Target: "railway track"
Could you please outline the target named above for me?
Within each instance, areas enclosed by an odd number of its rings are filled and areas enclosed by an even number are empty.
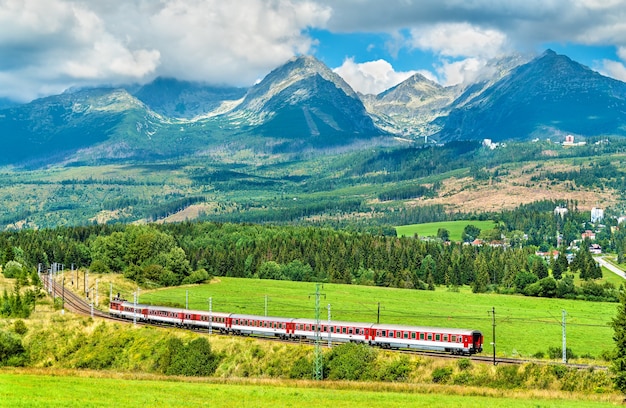
[[[48,279],[42,277],[46,292],[55,297],[64,297],[64,304],[67,309],[80,314],[89,315],[113,321],[127,323],[132,323],[127,319],[116,317],[92,307],[85,299],[71,291],[64,291],[62,285],[53,280],[49,281]],[[402,349],[397,352],[428,357],[446,359],[454,359],[467,358],[473,361],[486,364],[495,362],[492,356],[488,356],[474,355],[470,356],[456,355],[439,352],[433,352]],[[496,357],[495,364],[504,364],[519,365],[527,363],[544,364],[556,364],[553,362],[548,362],[540,360],[518,359],[502,357]],[[271,337],[260,337],[256,336],[260,339],[291,344],[314,344],[315,342],[311,340],[301,340],[297,341],[280,339]],[[580,369],[594,369],[607,370],[607,367],[603,366],[576,364],[567,363],[568,367]],[[158,327],[173,327],[140,322],[138,318],[136,324],[145,325],[152,325]],[[328,343],[326,338],[321,338],[321,345],[328,348]],[[189,330],[208,333],[208,330],[194,328]],[[330,343],[334,346],[343,343]],[[52,283],[50,289],[48,286],[51,281]],[[216,334],[220,332],[216,331],[212,332]]]

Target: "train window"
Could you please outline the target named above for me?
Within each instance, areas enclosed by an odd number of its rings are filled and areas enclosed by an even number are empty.
[[[402,333],[404,334],[404,339],[408,339],[409,337],[409,333],[407,332]]]
[[[432,333],[428,333],[427,338],[429,341],[432,340]]]
[[[394,337],[398,338],[401,338],[401,333],[400,331],[396,331],[396,336]]]
[[[443,337],[443,341],[447,342],[448,340],[448,336],[446,333]]]
[[[384,330],[382,332],[382,337],[387,337],[387,332],[388,331]]]
[[[335,327],[330,327],[331,334],[332,333],[336,332],[335,331]]]
[[[413,332],[411,334],[411,339],[415,340],[416,338],[416,334],[417,333]]]
[[[441,337],[441,336],[440,334],[436,334],[435,339],[436,341],[440,341]]]
[[[347,332],[346,327],[343,327],[342,329],[342,333],[345,334],[346,334],[346,330]]]
[[[353,334],[353,330],[354,329],[350,328],[349,327],[348,334],[352,335]]]

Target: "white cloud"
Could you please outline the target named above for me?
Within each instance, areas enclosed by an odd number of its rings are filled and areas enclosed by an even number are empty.
[[[507,42],[507,38],[505,34],[497,30],[491,29],[486,29],[466,23],[451,23],[447,24],[440,24],[411,29],[411,45],[415,48],[432,51],[436,54],[449,57],[465,57],[469,56],[476,57],[492,58],[501,54],[505,49]]]
[[[294,55],[310,53],[316,44],[306,33],[307,27],[322,27],[330,17],[332,10],[311,0],[246,0],[245,4],[218,0],[118,0],[112,1],[90,0],[0,0],[0,95],[25,100],[75,86],[145,82],[157,76],[173,76],[177,78],[235,85],[248,85]]]
[[[396,72],[390,63],[384,60],[379,60],[362,63],[355,63],[353,58],[347,58],[340,67],[333,69],[338,74],[356,91],[366,94],[378,94],[396,85],[414,75],[418,71]]]
[[[606,59],[602,61],[602,65],[599,69],[602,74],[622,81],[626,82],[626,67],[624,63],[611,60],[606,60]]]
[[[165,75],[176,75],[185,79],[202,79],[240,85],[250,85],[259,77],[296,54],[304,54],[310,52],[314,45],[311,38],[303,33],[304,28],[311,26],[322,26],[330,16],[330,10],[319,6],[310,1],[280,0],[247,0],[244,7],[239,3],[220,0],[172,0],[151,17],[149,33],[155,37],[154,42],[158,42],[163,61],[160,72]]]
[[[453,61],[443,60],[441,65],[436,69],[440,79],[439,82],[445,86],[450,86],[474,81],[483,71],[486,65],[486,61],[478,58],[469,58],[459,61]]]

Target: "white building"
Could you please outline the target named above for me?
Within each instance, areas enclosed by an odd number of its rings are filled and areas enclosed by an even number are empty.
[[[554,215],[560,215],[562,219],[563,219],[568,212],[568,209],[565,207],[557,206],[554,211]]]
[[[591,211],[591,222],[594,223],[600,222],[603,220],[604,216],[604,214],[603,209],[593,207]]]

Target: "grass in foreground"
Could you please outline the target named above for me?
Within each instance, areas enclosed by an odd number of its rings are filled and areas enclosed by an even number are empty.
[[[165,379],[153,376],[123,376],[112,373],[93,372],[30,370],[5,370],[0,372],[0,407],[100,407],[121,406],[183,407],[194,406],[227,407],[305,407],[309,406],[338,408],[360,406],[379,407],[463,407],[468,408],[497,407],[607,407],[619,405],[620,399],[617,395],[601,396],[554,392],[496,391],[454,386],[417,386],[390,384],[385,385],[338,382],[313,383],[309,381],[231,380],[226,382],[218,380],[204,379],[185,380],[179,379]]]

